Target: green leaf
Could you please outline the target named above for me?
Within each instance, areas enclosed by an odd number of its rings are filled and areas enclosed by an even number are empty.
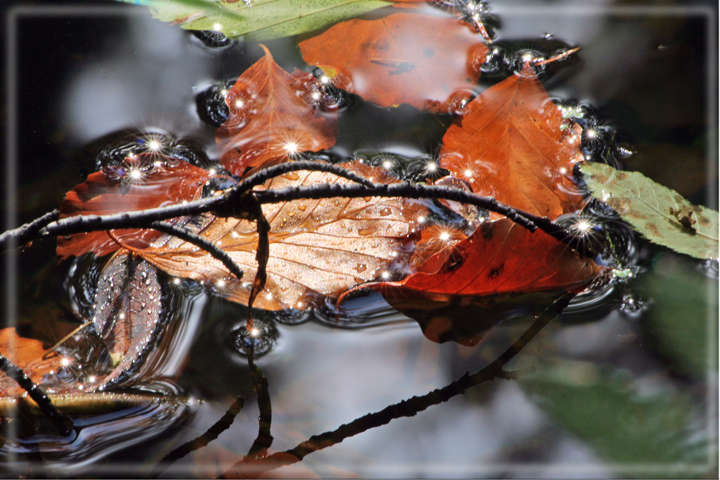
[[[708,430],[703,418],[696,418],[691,412],[699,410],[689,395],[668,390],[651,396],[638,394],[630,382],[619,380],[617,374],[610,375],[588,362],[563,361],[551,366],[543,366],[537,374],[520,380],[521,386],[535,403],[561,426],[582,440],[599,455],[622,477],[664,477],[677,478],[702,477],[713,469],[714,449],[707,440]]]
[[[718,258],[718,212],[702,206],[693,205],[676,192],[657,183],[637,172],[621,172],[605,164],[585,162],[580,167],[583,177],[593,195],[611,207],[640,233],[652,242],[668,247],[678,252],[702,259]]]
[[[208,0],[146,0],[145,4],[149,6],[154,18],[178,24],[184,29],[195,30],[218,30],[231,38],[243,36],[250,41],[262,41],[310,32],[338,22],[343,21],[384,6],[392,5],[391,1],[370,0],[253,0],[251,8],[239,0],[233,3],[219,2]],[[124,0],[134,4],[138,1]]]

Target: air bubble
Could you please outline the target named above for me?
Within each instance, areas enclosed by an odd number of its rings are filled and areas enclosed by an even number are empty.
[[[227,345],[240,355],[247,356],[251,348],[255,358],[265,355],[275,347],[279,333],[272,321],[255,318],[253,326],[249,331],[245,324],[234,327],[230,332],[226,341]]]

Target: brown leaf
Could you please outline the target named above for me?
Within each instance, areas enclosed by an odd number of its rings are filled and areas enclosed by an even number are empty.
[[[270,223],[270,255],[267,267],[267,284],[253,305],[268,310],[291,308],[304,309],[317,304],[323,296],[336,297],[350,287],[382,276],[383,272],[391,272],[407,263],[409,238],[419,216],[423,215],[427,208],[419,201],[390,198],[367,197],[354,199],[340,198],[316,200],[302,200],[278,204],[263,205],[263,213]],[[258,239],[254,222],[232,218],[207,218],[206,225],[197,233],[223,248],[245,272],[241,281],[230,275],[223,264],[198,248],[175,238],[138,252],[143,258],[169,274],[209,283],[221,295],[233,301],[247,304],[250,287],[257,271],[255,252]],[[324,172],[299,172],[284,175],[268,181],[263,188],[270,189],[321,184],[348,184],[348,180]],[[394,181],[383,177],[380,170],[356,163],[343,166],[367,177],[374,176],[376,181]]]
[[[521,72],[489,88],[467,105],[466,110],[450,127],[444,137],[441,152],[441,165],[458,177],[467,180],[476,194],[495,197],[499,201],[526,211],[553,219],[564,213],[574,212],[583,206],[583,198],[572,179],[573,165],[583,159],[580,137],[581,130],[579,126],[566,122],[528,63]],[[491,214],[491,218],[501,218],[498,214]]]
[[[321,83],[311,75],[296,69],[291,75],[276,64],[270,52],[263,45],[266,55],[241,75],[225,97],[229,110],[229,118],[218,130],[216,136],[218,145],[222,146],[221,163],[227,170],[236,175],[242,175],[247,168],[286,160],[288,156],[306,151],[317,151],[334,146],[337,133],[336,111],[324,112],[320,109],[324,95]]]
[[[60,365],[60,357],[53,355],[46,360],[42,358],[47,352],[39,340],[24,338],[17,335],[15,328],[0,329],[0,353],[24,371],[34,383],[41,383],[44,375],[59,369]],[[24,394],[24,390],[3,373],[0,373],[0,396],[16,396]]]
[[[185,162],[158,154],[146,153],[138,156],[128,157],[123,165],[107,167],[88,176],[87,180],[67,193],[61,207],[61,218],[83,215],[102,215],[134,211],[163,206],[194,200],[201,196],[203,186],[210,177],[210,172]],[[63,259],[92,252],[99,256],[106,255],[120,249],[119,245],[104,231],[77,234],[58,238],[57,254]],[[123,229],[114,231],[115,236],[125,245],[140,249],[148,246],[162,234],[152,229]]]
[[[387,107],[408,103],[420,109],[430,109],[434,111],[452,111],[459,101],[470,97],[472,87],[480,74],[479,65],[483,62],[488,49],[467,24],[450,15],[429,15],[413,12],[398,12],[374,20],[354,19],[337,24],[320,34],[299,42],[303,57],[309,64],[321,67],[337,87],[359,95],[368,101]]]

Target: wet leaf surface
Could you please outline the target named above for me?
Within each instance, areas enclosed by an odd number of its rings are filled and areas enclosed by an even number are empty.
[[[705,207],[692,204],[676,192],[656,183],[638,172],[622,172],[603,164],[586,162],[580,166],[584,179],[595,197],[609,205],[625,220],[650,241],[670,248],[678,252],[702,259],[711,258],[717,259],[719,254],[718,231],[718,212]]]
[[[251,67],[243,73],[227,94],[226,101],[230,112],[228,120],[216,133],[218,144],[222,146],[221,163],[229,172],[241,176],[247,167],[255,167],[272,162],[281,162],[304,151],[317,151],[334,146],[337,133],[336,111],[324,112],[321,107],[326,100],[320,82],[311,75],[296,69],[291,75],[277,64],[268,50],[264,47],[266,54]]]
[[[201,196],[203,184],[211,177],[209,172],[186,162],[154,153],[148,153],[133,157],[128,155],[125,163],[119,166],[111,166],[89,175],[86,181],[67,193],[60,209],[62,218],[80,215],[102,215],[134,211],[175,204],[196,199]],[[121,247],[104,231],[98,232],[82,233],[58,238],[57,255],[63,259],[92,252],[101,257],[117,250]],[[159,231],[148,229],[120,229],[114,231],[114,235],[124,244],[136,248],[145,248],[162,235]]]
[[[353,19],[333,26],[319,35],[302,40],[300,46],[303,57],[309,64],[319,66],[337,87],[359,95],[366,100],[384,107],[397,106],[405,102],[418,108],[442,112],[454,111],[462,100],[470,97],[471,90],[480,74],[479,67],[488,51],[482,40],[466,23],[451,15],[430,15],[412,12],[399,12],[386,15],[378,19]]]
[[[352,199],[301,200],[263,206],[263,213],[270,223],[270,255],[267,267],[267,281],[265,289],[254,302],[255,307],[271,310],[290,308],[305,309],[318,303],[321,296],[336,297],[349,288],[381,276],[383,272],[399,268],[407,261],[409,235],[426,208],[420,201],[393,198],[368,197]],[[245,272],[241,280],[232,277],[222,263],[197,247],[175,238],[138,252],[145,259],[170,275],[206,282],[216,293],[233,301],[247,304],[251,286],[257,270],[255,255],[258,239],[255,222],[233,218],[209,218],[198,234],[224,249]],[[316,172],[299,172],[284,175],[268,181],[263,188],[270,189],[321,184],[346,184],[350,181],[328,173]],[[367,177],[373,176],[376,181],[398,181],[383,176],[381,171],[361,164],[346,164],[345,166]]]

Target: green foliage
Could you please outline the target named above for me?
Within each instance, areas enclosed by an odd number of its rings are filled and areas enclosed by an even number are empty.
[[[662,255],[654,261],[654,275],[644,275],[639,279],[638,286],[644,297],[653,299],[645,316],[648,334],[651,335],[659,351],[668,356],[683,373],[698,378],[705,376],[710,368],[718,368],[713,359],[717,359],[716,338],[715,328],[708,328],[717,322],[718,302],[718,281],[698,274],[699,272],[673,254]]]
[[[243,36],[250,41],[262,41],[310,32],[354,17],[375,9],[390,5],[391,2],[376,0],[253,0],[250,8],[242,0],[231,3],[220,3],[209,0],[149,0],[145,3],[149,6],[154,18],[164,21],[178,23],[182,28],[192,30],[219,30],[227,36],[233,38]]]
[[[626,221],[650,241],[670,248],[678,252],[702,259],[718,258],[718,212],[702,206],[693,205],[676,192],[657,183],[637,172],[622,172],[604,164],[585,162],[580,166],[584,179],[593,195],[610,206]]]
[[[594,366],[583,362],[566,362],[542,369],[539,374],[521,380],[522,387],[545,412],[566,429],[584,441],[606,460],[620,476],[646,475],[651,472],[653,476],[676,478],[701,477],[712,469],[711,448],[707,443],[696,439],[698,430],[706,428],[704,421],[692,417],[691,400],[688,395],[667,391],[650,396],[641,396],[626,382],[617,379]]]

